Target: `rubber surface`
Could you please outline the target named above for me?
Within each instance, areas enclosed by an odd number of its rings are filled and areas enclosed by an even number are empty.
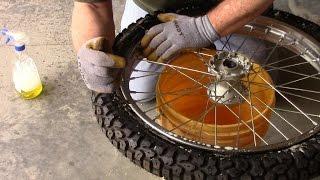
[[[291,179],[289,180],[301,179],[305,180],[320,175],[320,135],[319,133],[301,143],[285,149],[260,153],[241,154],[224,152],[225,153],[215,153],[208,151],[193,148],[172,142],[160,136],[147,127],[142,122],[134,113],[118,91],[112,94],[101,94],[93,92],[92,97],[93,108],[102,130],[117,149],[137,165],[154,174],[159,176],[163,176],[167,179],[199,180],[208,179],[279,179]],[[132,47],[141,40],[146,30],[159,23],[154,16],[147,15],[144,19],[140,19],[117,36],[114,51],[116,54],[129,58],[132,52]],[[271,11],[266,15],[268,16],[287,23],[309,34],[320,42],[320,27],[303,19],[281,11]]]

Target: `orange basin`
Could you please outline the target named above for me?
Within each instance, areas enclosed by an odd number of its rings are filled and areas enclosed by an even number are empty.
[[[159,77],[156,90],[157,103],[160,114],[159,122],[164,128],[190,140],[192,140],[207,144],[223,146],[242,147],[249,146],[254,143],[254,134],[257,143],[260,143],[260,137],[265,136],[269,126],[268,121],[271,115],[270,107],[274,107],[276,98],[275,93],[257,74],[272,84],[272,80],[269,74],[262,68],[258,64],[254,64],[252,69],[261,71],[255,73],[252,71],[247,76],[242,79],[242,83],[251,92],[251,98],[246,94],[246,98],[252,105],[246,101],[242,101],[238,104],[228,105],[220,104],[213,101],[208,95],[207,88],[211,83],[215,81],[214,76],[208,75],[186,70],[167,67]],[[172,60],[169,64],[195,69],[200,71],[209,72],[205,63],[209,62],[210,56],[200,56],[193,52],[185,52]],[[216,53],[212,50],[202,50],[202,53],[212,54]],[[250,86],[249,88],[248,77],[250,81]]]

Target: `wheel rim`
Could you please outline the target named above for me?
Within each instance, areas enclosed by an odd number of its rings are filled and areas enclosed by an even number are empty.
[[[243,27],[237,34],[244,35],[242,42],[235,51],[238,51],[245,46],[248,39],[253,38],[272,44],[269,48],[261,48],[260,45],[250,50],[250,56],[246,55],[251,61],[257,52],[268,51],[265,60],[266,64],[255,66],[258,68],[251,68],[251,71],[257,69],[254,74],[259,77],[263,84],[268,86],[269,91],[273,92],[277,97],[273,101],[267,102],[255,97],[251,91],[246,95],[235,88],[227,80],[227,85],[234,90],[234,93],[239,95],[239,99],[250,105],[251,121],[242,120],[237,112],[232,112],[230,106],[223,103],[218,103],[230,111],[231,116],[237,117],[238,121],[238,126],[244,126],[243,130],[251,133],[249,145],[242,146],[240,140],[230,135],[236,140],[234,144],[230,143],[229,144],[219,143],[219,136],[216,132],[222,132],[222,126],[217,126],[217,122],[211,127],[213,134],[206,139],[211,139],[211,141],[206,141],[200,138],[210,130],[204,131],[208,127],[204,127],[203,122],[196,128],[199,138],[190,137],[190,132],[186,133],[181,133],[181,128],[190,128],[184,120],[180,122],[170,129],[168,125],[164,125],[164,120],[158,120],[169,115],[167,114],[163,115],[163,111],[164,104],[172,104],[166,100],[163,101],[163,97],[159,96],[159,88],[160,80],[157,84],[157,101],[143,103],[143,99],[135,100],[132,98],[132,94],[140,93],[151,94],[156,92],[134,92],[129,90],[129,82],[135,79],[162,74],[167,70],[152,72],[144,72],[148,75],[132,78],[132,72],[140,70],[134,70],[139,61],[149,61],[141,58],[141,50],[137,45],[134,49],[134,56],[125,70],[121,87],[123,95],[135,113],[149,126],[163,136],[177,142],[203,149],[210,150],[228,150],[238,152],[245,152],[260,151],[283,148],[301,141],[318,132],[318,124],[320,120],[319,110],[313,109],[307,109],[303,108],[308,104],[316,105],[320,103],[320,78],[319,74],[320,70],[320,50],[320,46],[318,42],[308,35],[288,25],[270,18],[262,17],[258,17],[254,22]],[[210,77],[217,77],[217,74],[199,69],[175,65],[173,61],[170,63],[161,63],[149,62],[160,65],[175,71],[181,75],[181,72],[191,72],[200,74]],[[273,80],[267,80],[266,76],[255,73],[264,71],[268,72],[276,71],[293,77],[284,82],[281,81],[274,84]],[[187,52],[193,53],[200,57],[209,59],[213,57],[206,48],[202,51]],[[290,53],[286,56],[268,63],[272,59],[275,52],[280,49]],[[231,51],[229,45],[230,36],[220,41],[224,44],[220,52]],[[256,132],[257,125],[253,113],[259,114],[260,116],[260,126],[269,126],[266,128],[262,128],[261,133]],[[256,99],[266,107],[268,113],[258,109],[252,102],[252,98]],[[309,83],[313,84],[312,89],[300,86],[305,83]],[[307,72],[295,71],[296,66],[305,68]],[[249,87],[258,87],[258,84],[253,84],[249,78]],[[196,124],[195,120],[190,120],[191,124]],[[194,80],[194,78],[185,76],[190,80]],[[207,68],[209,63],[203,63]],[[267,129],[267,132],[263,132],[263,129]],[[242,135],[238,132],[237,137]],[[291,64],[282,64],[290,62],[291,60]],[[265,123],[261,123],[262,118]]]

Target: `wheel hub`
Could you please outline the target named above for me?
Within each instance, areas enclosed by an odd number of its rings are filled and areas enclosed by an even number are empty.
[[[208,71],[216,76],[215,81],[210,84],[207,92],[210,98],[217,103],[224,104],[237,104],[243,102],[243,97],[242,99],[240,95],[247,96],[248,92],[247,88],[242,84],[240,80],[247,74],[248,74],[252,66],[250,59],[243,55],[239,53],[229,52],[223,51],[218,53],[210,59],[209,64]],[[241,93],[241,95],[238,94]]]

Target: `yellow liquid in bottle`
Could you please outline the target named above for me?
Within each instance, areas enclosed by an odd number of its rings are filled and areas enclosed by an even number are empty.
[[[20,96],[24,98],[25,99],[31,99],[35,98],[40,95],[43,89],[43,88],[42,84],[39,84],[39,85],[35,87],[36,88],[30,91],[23,91],[23,89],[20,93],[19,91]]]
[[[22,62],[16,62],[13,71],[13,81],[15,85],[15,88],[22,98],[27,99],[31,99],[35,98],[40,95],[43,89],[42,83],[36,67],[32,59],[28,59]]]

